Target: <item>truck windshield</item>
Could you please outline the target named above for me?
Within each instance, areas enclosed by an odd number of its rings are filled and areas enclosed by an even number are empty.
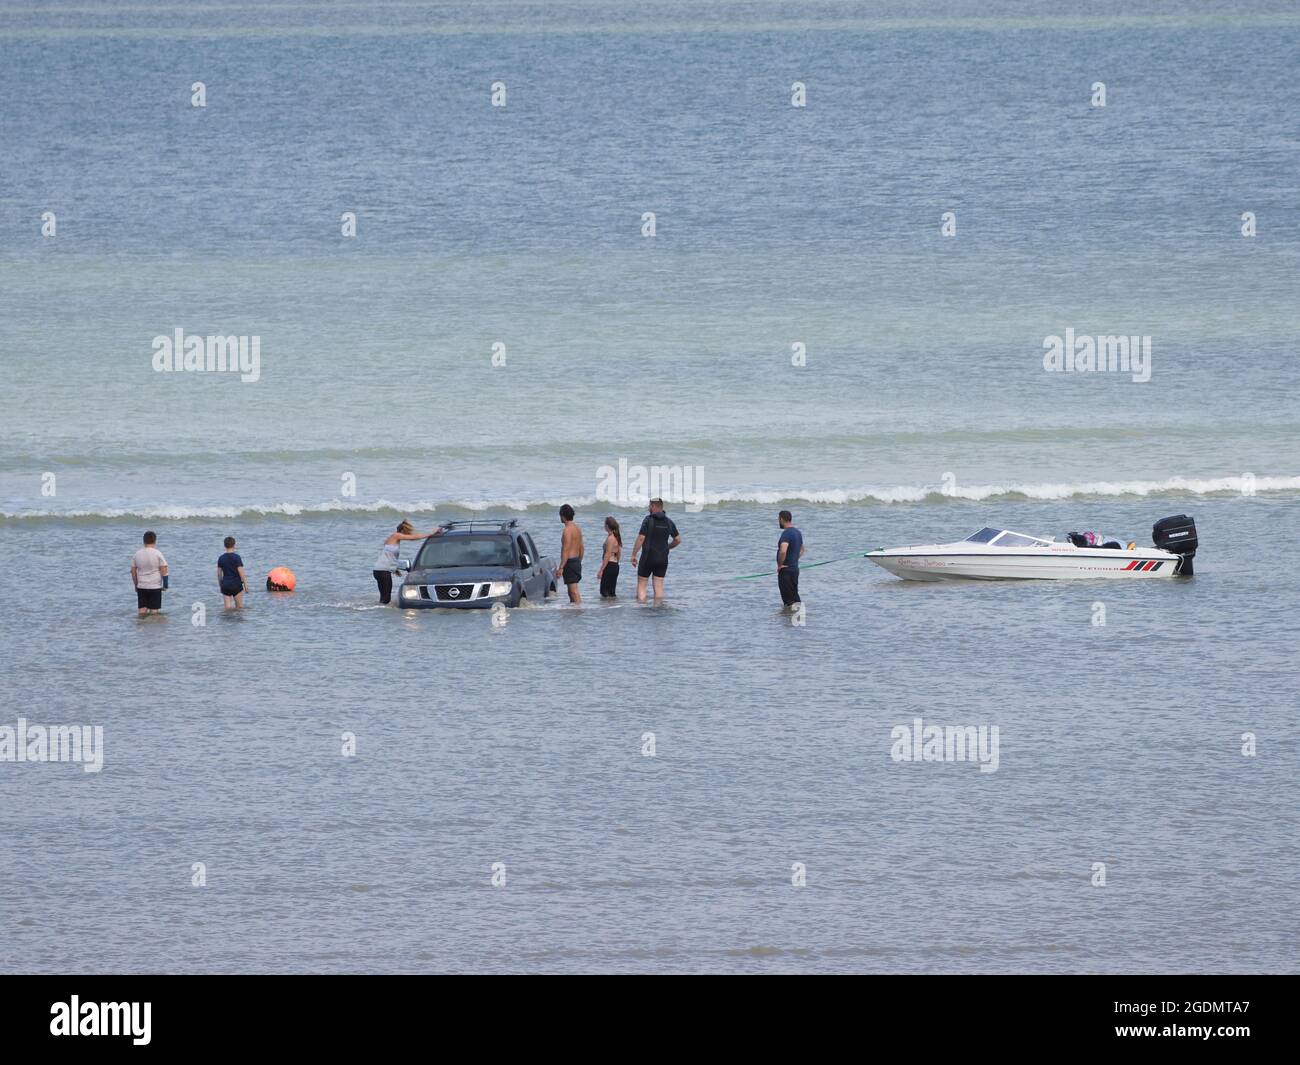
[[[482,566],[495,566],[514,567],[514,559],[510,539],[505,537],[450,536],[445,534],[428,539],[421,548],[415,562],[415,568],[440,568]]]

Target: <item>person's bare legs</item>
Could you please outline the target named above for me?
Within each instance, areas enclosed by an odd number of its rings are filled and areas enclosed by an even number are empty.
[[[664,599],[664,577],[653,576],[654,596],[656,602]]]
[[[639,602],[646,603],[647,581],[646,577],[637,576],[637,586],[636,597]]]
[[[581,595],[578,582],[573,582],[566,585],[569,596],[570,602],[576,604],[581,604]]]

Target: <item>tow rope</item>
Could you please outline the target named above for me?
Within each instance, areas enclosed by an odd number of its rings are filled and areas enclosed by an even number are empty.
[[[801,565],[800,570],[808,569],[831,564],[855,558],[865,557],[870,551],[861,551],[856,553],[820,562]],[[746,580],[777,575],[777,570],[729,578],[735,580]]]

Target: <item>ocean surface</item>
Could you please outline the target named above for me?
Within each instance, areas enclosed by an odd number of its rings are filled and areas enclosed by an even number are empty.
[[[1300,268],[1300,13],[1288,3],[608,3],[59,3],[0,6],[0,560],[6,724],[103,726],[103,767],[0,761],[0,970],[11,972],[1296,972],[1300,933],[1297,710]],[[555,556],[561,503],[573,503],[588,541],[584,605],[532,604],[494,628],[487,613],[380,608],[370,567],[395,524],[515,516]],[[951,540],[990,524],[1048,536],[1086,529],[1148,544],[1155,519],[1191,513],[1202,540],[1192,581],[909,584],[852,555],[877,547]],[[642,497],[605,492],[618,465],[675,467],[691,480],[667,505],[682,531],[663,606],[637,606],[627,568],[614,603],[596,598],[595,556],[606,513],[635,534]],[[894,761],[891,734],[915,722],[999,728],[998,765]],[[1147,373],[1047,371],[1044,350],[1065,335],[1150,337]],[[249,372],[155,370],[155,339],[256,336]],[[295,570],[299,588],[223,614],[213,571],[229,534],[258,586],[275,564]],[[780,507],[792,508],[809,550],[801,620],[780,611],[772,568]],[[162,618],[137,619],[128,566],[145,528],[155,529],[172,574]]]

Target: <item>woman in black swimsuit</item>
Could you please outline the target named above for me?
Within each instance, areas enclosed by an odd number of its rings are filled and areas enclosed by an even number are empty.
[[[603,550],[602,563],[598,572],[600,583],[600,594],[602,598],[615,598],[617,581],[619,573],[622,544],[619,522],[610,515],[603,521],[607,534]]]

